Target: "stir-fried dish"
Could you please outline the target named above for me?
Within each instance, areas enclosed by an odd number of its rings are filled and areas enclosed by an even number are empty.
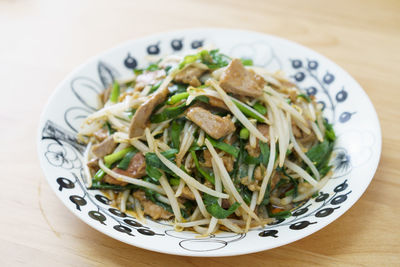
[[[205,235],[224,230],[240,233],[291,215],[291,210],[317,194],[331,174],[329,161],[336,137],[331,125],[324,120],[321,107],[314,99],[303,92],[280,73],[270,73],[265,69],[253,66],[252,60],[231,58],[215,50],[200,50],[194,54],[183,56],[172,55],[164,58],[144,69],[136,69],[130,80],[116,81],[99,95],[100,109],[83,120],[78,138],[88,144],[85,153],[85,179],[88,189],[101,189],[122,212],[133,210],[138,218],[150,217],[156,220],[168,220],[177,230],[190,229]]]

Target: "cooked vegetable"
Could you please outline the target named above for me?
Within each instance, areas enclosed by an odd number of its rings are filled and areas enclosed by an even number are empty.
[[[114,103],[118,102],[118,98],[120,94],[120,85],[115,81],[112,88],[110,96],[110,101]]]
[[[226,218],[234,212],[240,205],[237,201],[233,204],[227,209],[223,209],[218,203],[218,199],[215,197],[211,196],[207,194],[204,194],[203,199],[204,199],[204,203],[206,206],[207,211],[214,217],[218,219],[224,219]]]
[[[317,102],[279,74],[271,74],[262,68],[254,67],[251,59],[232,59],[216,50],[203,50],[181,57],[176,55],[160,60],[141,70],[135,69],[136,76],[128,82],[115,82],[109,90],[110,95],[102,108],[90,115],[83,121],[79,135],[89,142],[84,154],[83,176],[89,189],[107,190],[111,203],[122,211],[133,209],[141,219],[145,214],[156,220],[167,220],[179,230],[188,229],[196,231],[205,236],[213,234],[220,229],[243,234],[253,227],[261,227],[275,220],[291,216],[291,210],[316,195],[326,183],[332,173],[329,163],[336,138],[333,126],[323,119],[322,111]]]

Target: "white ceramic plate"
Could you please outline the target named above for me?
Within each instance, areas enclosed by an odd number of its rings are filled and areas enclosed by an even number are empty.
[[[50,186],[68,209],[93,228],[123,242],[139,247],[165,253],[195,256],[223,256],[245,254],[269,249],[293,242],[317,231],[338,218],[354,204],[366,189],[374,175],[379,161],[381,149],[381,135],[379,122],[375,111],[369,99],[358,83],[347,73],[334,63],[316,52],[292,42],[268,35],[245,31],[222,29],[192,29],[158,34],[125,43],[90,60],[71,73],[56,89],[42,115],[37,142],[41,165]],[[75,135],[82,119],[94,111],[96,95],[100,92],[116,78],[129,76],[134,68],[148,65],[148,55],[166,55],[205,45],[211,45],[233,57],[251,58],[256,65],[262,66],[272,71],[282,70],[301,88],[309,94],[313,94],[323,105],[326,118],[333,124],[338,137],[333,161],[334,167],[334,175],[316,198],[310,200],[293,212],[293,216],[261,229],[255,229],[246,234],[221,233],[205,238],[197,238],[194,232],[175,232],[170,226],[149,220],[145,223],[141,223],[135,218],[109,206],[107,198],[97,191],[87,191],[81,181],[82,169],[81,155],[84,147],[76,142]]]

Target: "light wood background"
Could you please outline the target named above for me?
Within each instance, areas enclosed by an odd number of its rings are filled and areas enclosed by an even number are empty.
[[[167,0],[135,1],[130,0],[112,1],[103,0],[81,1],[68,0],[58,1],[0,0],[0,164],[1,168],[0,235],[0,266],[30,265],[41,266],[131,265],[136,266],[196,266],[337,265],[370,265],[383,266],[400,265],[400,34],[400,0],[370,0],[300,1],[296,0],[264,1],[219,1],[215,0],[201,1]],[[381,122],[383,137],[383,149],[379,168],[370,186],[358,202],[341,218],[313,235],[283,247],[245,256],[218,258],[192,258],[166,255],[143,250],[112,239],[84,224],[64,207],[46,183],[37,158],[35,139],[40,113],[56,85],[74,68],[89,58],[124,41],[163,31],[181,28],[210,26],[249,29],[276,35],[298,42],[315,50],[332,59],[345,69],[362,85],[374,104]]]

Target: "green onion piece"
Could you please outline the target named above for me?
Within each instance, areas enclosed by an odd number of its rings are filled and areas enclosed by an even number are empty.
[[[94,182],[93,182],[91,187],[87,189],[92,190],[110,190],[121,191],[129,189],[134,189],[138,188],[138,186],[131,184],[125,185],[127,186],[114,185],[105,183],[101,183],[98,181]]]
[[[240,138],[246,140],[249,138],[250,133],[248,129],[246,128],[242,128],[240,131]]]
[[[215,184],[215,180],[214,176],[213,176],[209,174],[202,168],[201,168],[196,154],[195,151],[191,151],[191,154],[194,161],[196,167],[200,174],[207,180],[213,184]]]
[[[309,103],[311,102],[311,99],[308,95],[304,94],[300,94],[296,97],[301,98],[303,98],[305,100]]]
[[[183,125],[182,121],[178,120],[173,120],[171,125],[170,132],[171,140],[173,148],[179,149],[180,143],[180,134],[184,126]]]
[[[234,212],[240,205],[238,202],[236,202],[230,206],[228,210],[223,209],[218,203],[218,198],[211,196],[207,194],[204,194],[203,198],[206,209],[212,216],[218,219],[222,219],[226,218]]]
[[[155,71],[159,69],[159,68],[158,64],[154,63],[150,64],[146,69],[148,71]]]
[[[267,109],[264,105],[259,102],[256,102],[253,107],[256,111],[263,115],[265,115],[267,113]]]
[[[246,59],[242,58],[241,61],[244,66],[253,66],[253,60],[251,59]]]
[[[117,104],[118,100],[120,93],[120,88],[119,84],[115,81],[113,85],[113,86],[110,96],[110,101]]]
[[[233,146],[228,144],[221,141],[218,141],[208,136],[207,137],[207,138],[213,146],[228,153],[232,155],[237,159],[240,149]]]
[[[268,213],[269,217],[277,218],[279,219],[283,218],[281,219],[287,218],[291,216],[291,212],[289,211],[280,211],[282,212],[273,213],[268,210]]]
[[[180,182],[180,178],[170,178],[169,181],[170,185],[175,186],[179,186]]]
[[[325,135],[328,140],[333,142],[334,141],[336,140],[336,136],[334,130],[332,126],[332,124],[327,123],[324,119],[324,125],[326,129],[325,131]]]
[[[166,167],[156,155],[156,154],[152,152],[148,152],[145,156],[146,166],[146,172],[153,178],[157,180],[161,177],[161,172],[160,174],[159,170],[172,174],[175,174],[167,167]],[[175,154],[178,153],[178,149],[170,149],[160,153],[163,155],[168,159],[171,161],[175,158]]]
[[[265,118],[256,113],[259,113],[249,106],[233,98],[230,99],[233,101],[233,102],[239,109],[245,115],[255,119],[260,122],[265,122]]]
[[[104,157],[104,162],[105,164],[110,166],[115,162],[122,159],[127,153],[134,150],[136,148],[131,147],[126,148],[119,151],[108,155]]]
[[[149,91],[148,95],[149,95],[154,92],[159,88],[162,83],[162,81],[159,81],[159,82],[152,86],[150,90]]]
[[[115,131],[112,127],[110,123],[107,121],[105,124],[105,125],[107,128],[109,135],[112,135]]]
[[[102,179],[106,174],[104,170],[100,169],[99,169],[94,176],[92,180],[94,182],[98,182],[102,180]],[[109,167],[108,165],[107,167]]]
[[[161,113],[153,115],[150,119],[151,122],[154,123],[158,123],[162,122],[166,120],[175,118],[182,114],[186,109],[187,108],[186,103],[181,104],[181,105],[174,107],[165,108]]]
[[[172,96],[168,99],[167,104],[168,104],[172,105],[177,103],[184,99],[188,98],[189,94],[190,93],[184,92],[182,93],[176,94]]]
[[[185,56],[183,60],[179,65],[179,69],[181,69],[186,65],[194,62],[200,58],[199,54],[194,54],[196,55],[189,55]]]
[[[285,192],[285,197],[293,195],[295,192],[295,188],[290,189],[289,191]]]
[[[128,152],[120,162],[117,166],[120,169],[127,170],[129,166],[131,160],[135,155],[135,154],[139,151],[135,149],[135,150]]]
[[[260,140],[259,144],[261,152],[261,156],[260,154],[261,159],[261,163],[264,164],[265,167],[267,167],[269,159],[270,153],[269,145],[268,144],[261,141]]]

